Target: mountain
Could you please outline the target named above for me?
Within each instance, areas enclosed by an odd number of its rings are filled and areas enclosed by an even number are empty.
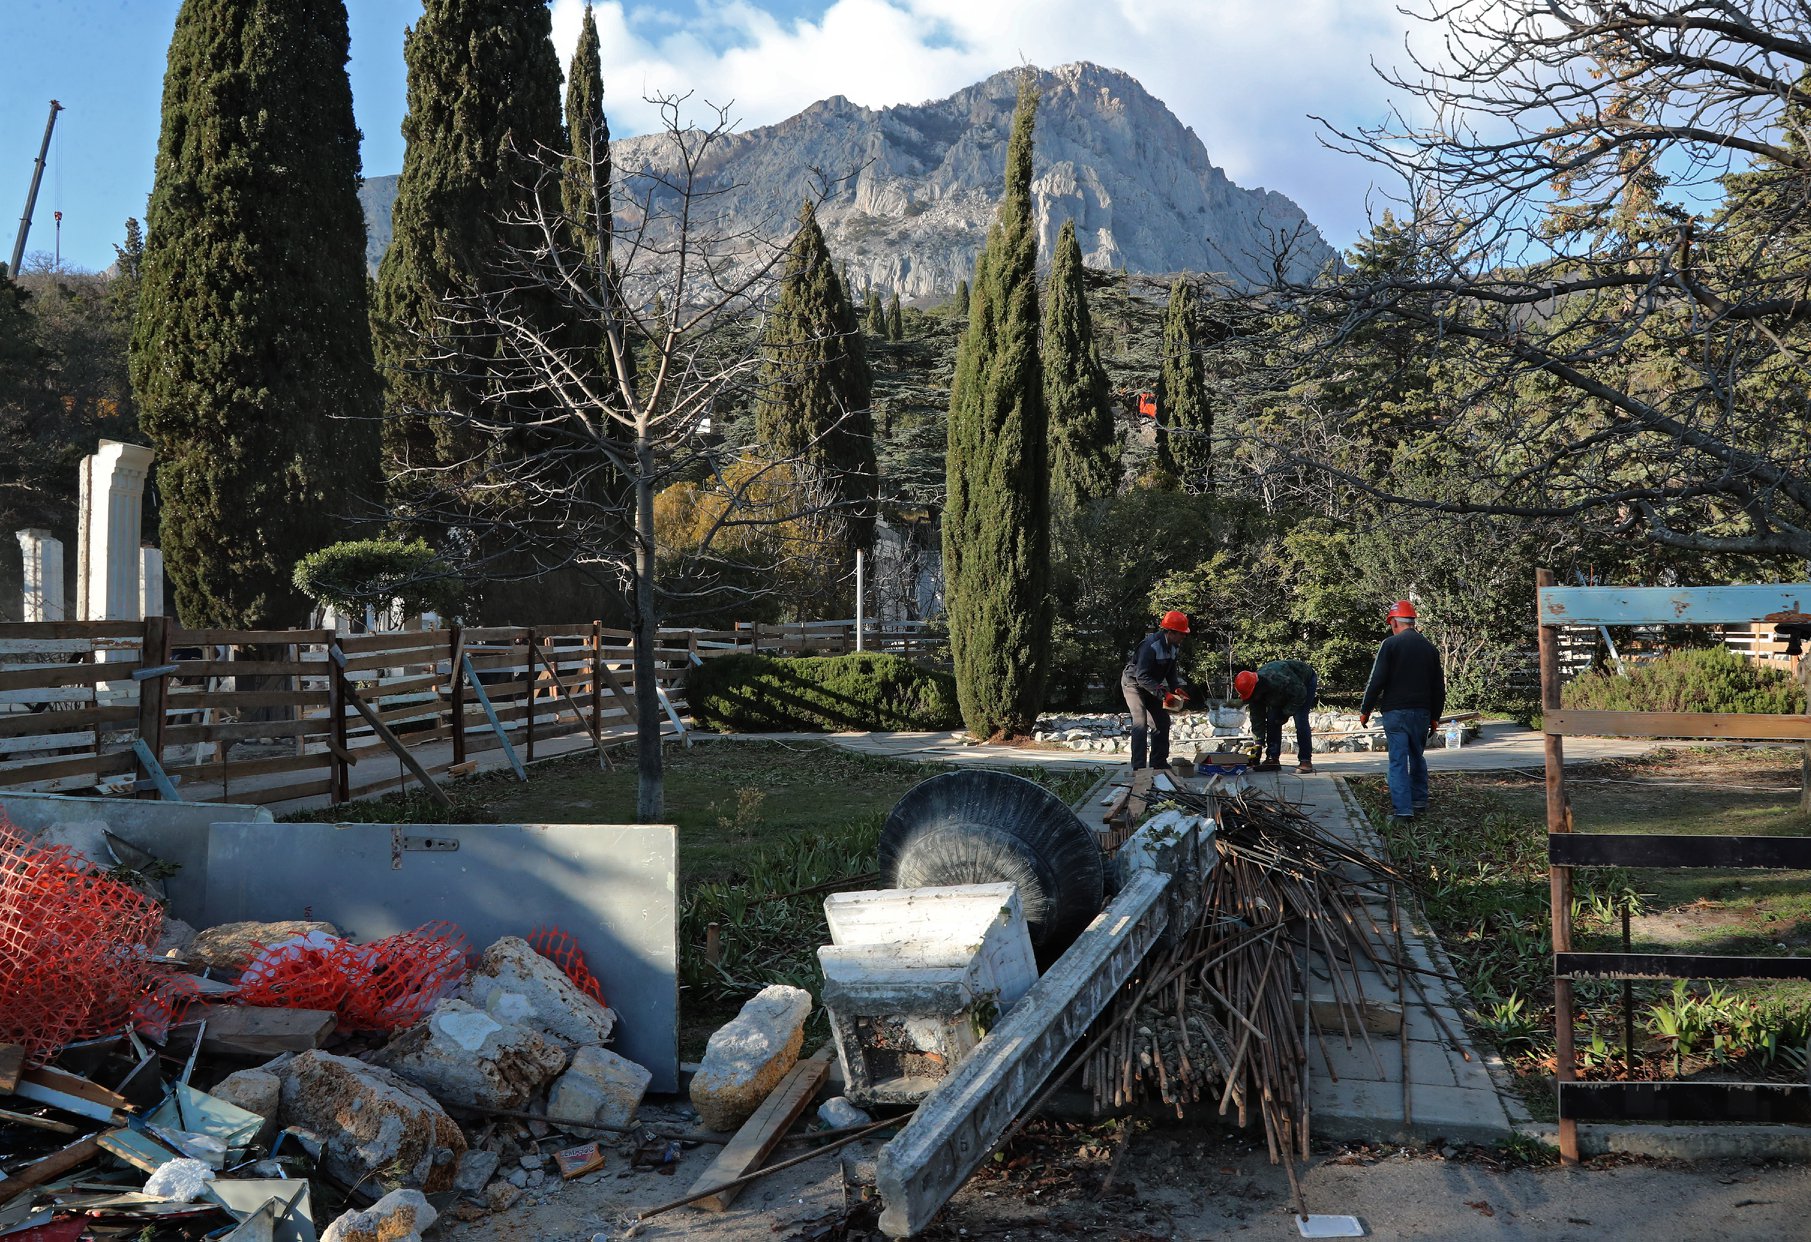
[[[923,302],[943,301],[970,273],[998,201],[1019,71],[1009,69],[940,101],[873,110],[833,96],[778,124],[733,134],[716,146],[703,167],[719,195],[714,205],[737,225],[784,237],[801,202],[831,181],[831,193],[816,212],[833,254],[847,261],[852,284]],[[1088,265],[1140,273],[1221,272],[1243,284],[1265,280],[1280,238],[1289,239],[1289,275],[1308,276],[1336,257],[1297,205],[1279,192],[1239,187],[1213,164],[1199,138],[1129,74],[1083,62],[1036,73],[1041,96],[1037,121],[1033,186],[1042,253],[1048,254],[1064,221],[1073,217]],[[373,270],[388,242],[395,177],[375,177],[366,181],[367,251]],[[660,134],[618,140],[611,148],[618,173],[658,172],[670,164],[671,140]]]

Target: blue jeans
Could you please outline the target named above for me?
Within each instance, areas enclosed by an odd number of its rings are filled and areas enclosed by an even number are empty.
[[[1388,783],[1393,813],[1406,817],[1427,806],[1429,799],[1428,779],[1424,751],[1431,720],[1431,713],[1425,709],[1396,709],[1381,712],[1381,720],[1388,747]]]

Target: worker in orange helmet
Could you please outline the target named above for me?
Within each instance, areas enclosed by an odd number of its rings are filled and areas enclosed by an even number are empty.
[[[1187,615],[1179,610],[1164,612],[1155,631],[1144,638],[1122,671],[1121,688],[1131,716],[1131,758],[1134,771],[1146,766],[1148,737],[1150,767],[1161,768],[1168,764],[1170,743],[1170,713],[1185,706],[1189,696],[1178,666],[1183,638],[1191,632]]]
[[[1389,755],[1388,782],[1394,819],[1403,822],[1426,809],[1430,798],[1424,749],[1445,707],[1445,682],[1438,650],[1419,632],[1417,611],[1410,600],[1398,600],[1386,615],[1392,634],[1381,645],[1360,705],[1360,726],[1368,727],[1372,711],[1380,712]]]
[[[1296,728],[1298,773],[1313,773],[1310,713],[1318,700],[1318,679],[1315,670],[1305,661],[1291,659],[1266,662],[1255,671],[1243,670],[1235,677],[1234,688],[1247,707],[1253,732],[1259,746],[1259,760],[1254,766],[1255,771],[1274,771],[1280,768],[1283,721],[1293,716]]]

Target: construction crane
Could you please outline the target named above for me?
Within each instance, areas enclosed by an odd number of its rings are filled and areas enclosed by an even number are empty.
[[[54,98],[50,103],[50,110],[39,154],[36,161],[18,231],[12,253],[8,273],[16,278],[23,260],[27,238],[57,116],[63,106]]]

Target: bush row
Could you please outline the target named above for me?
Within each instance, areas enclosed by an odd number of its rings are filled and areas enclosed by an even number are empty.
[[[704,728],[738,732],[791,731],[947,730],[961,727],[954,677],[948,673],[925,669],[895,655],[861,653],[830,657],[778,657],[738,654],[710,659],[687,674],[686,698],[694,720]]]

